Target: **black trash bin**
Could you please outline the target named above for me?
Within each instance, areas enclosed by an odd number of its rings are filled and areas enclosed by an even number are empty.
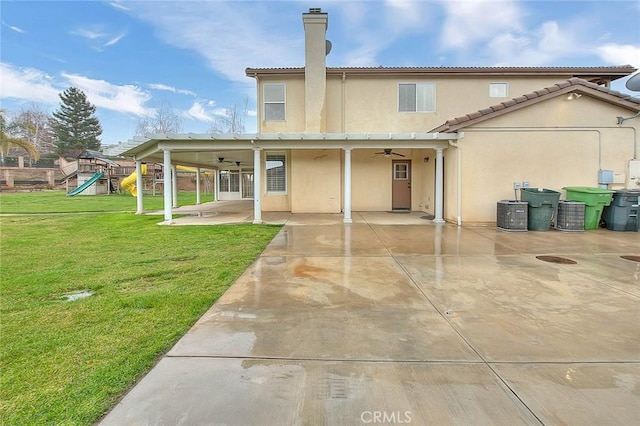
[[[611,204],[604,209],[603,214],[603,219],[608,230],[616,231],[631,231],[638,232],[640,228],[640,222],[638,218],[640,199],[640,190],[618,190],[614,192]]]

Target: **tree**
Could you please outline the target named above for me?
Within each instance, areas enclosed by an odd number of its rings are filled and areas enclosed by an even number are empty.
[[[96,110],[95,106],[88,102],[86,95],[79,89],[71,87],[59,95],[61,100],[60,109],[54,112],[50,120],[50,124],[56,148],[57,155],[76,155],[81,151],[86,149],[99,150],[101,143],[99,138],[102,133],[102,128],[100,122],[94,115]]]
[[[51,153],[55,151],[55,145],[53,140],[49,122],[50,117],[38,104],[32,104],[31,108],[21,110],[13,120],[16,127],[15,131],[16,135],[30,142],[35,145],[41,155]]]
[[[16,148],[25,150],[29,156],[32,156],[36,161],[39,157],[39,153],[35,145],[23,138],[17,137],[13,137],[11,134],[16,127],[14,123],[9,123],[5,117],[4,110],[0,110],[0,162],[4,165],[4,158],[11,148]]]
[[[244,103],[244,109],[240,111],[235,103],[233,107],[224,109],[223,114],[216,116],[210,127],[209,132],[216,134],[230,134],[244,133],[245,131],[244,119],[248,114],[248,98],[245,98]]]
[[[144,136],[145,134],[176,133],[180,133],[182,129],[182,120],[173,110],[170,104],[166,101],[162,101],[160,106],[152,117],[146,117],[138,121],[136,128],[136,136]]]

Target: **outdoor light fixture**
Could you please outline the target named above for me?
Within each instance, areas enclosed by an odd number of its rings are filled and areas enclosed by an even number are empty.
[[[583,95],[578,93],[572,92],[567,96],[567,100],[572,100],[580,98]]]

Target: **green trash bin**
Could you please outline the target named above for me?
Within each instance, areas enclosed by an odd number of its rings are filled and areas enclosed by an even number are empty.
[[[569,201],[580,201],[585,203],[585,230],[594,229],[598,228],[604,207],[610,205],[614,191],[595,187],[562,187],[566,192],[566,199]]]
[[[521,188],[521,201],[528,202],[528,229],[534,231],[547,231],[550,227],[552,218],[557,210],[559,200],[561,193],[549,189],[537,188]]]

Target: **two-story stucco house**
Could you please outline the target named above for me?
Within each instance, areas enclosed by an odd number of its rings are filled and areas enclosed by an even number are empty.
[[[563,186],[598,186],[599,170],[612,170],[620,185],[640,189],[637,131],[640,126],[640,99],[609,90],[610,82],[637,71],[632,66],[592,67],[506,67],[326,68],[328,15],[317,8],[303,14],[305,45],[305,66],[300,68],[247,68],[246,75],[256,80],[258,133],[231,135],[185,134],[151,135],[122,145],[119,153],[136,158],[137,164],[147,161],[164,162],[166,171],[174,164],[218,170],[217,199],[254,199],[255,222],[260,224],[262,211],[289,211],[295,213],[343,213],[345,223],[351,222],[351,211],[418,210],[433,215],[436,222],[489,223],[496,221],[496,201],[514,198],[514,182],[528,181],[532,187],[543,187],[560,191]],[[170,173],[164,173],[165,220],[171,221],[172,189]]]

